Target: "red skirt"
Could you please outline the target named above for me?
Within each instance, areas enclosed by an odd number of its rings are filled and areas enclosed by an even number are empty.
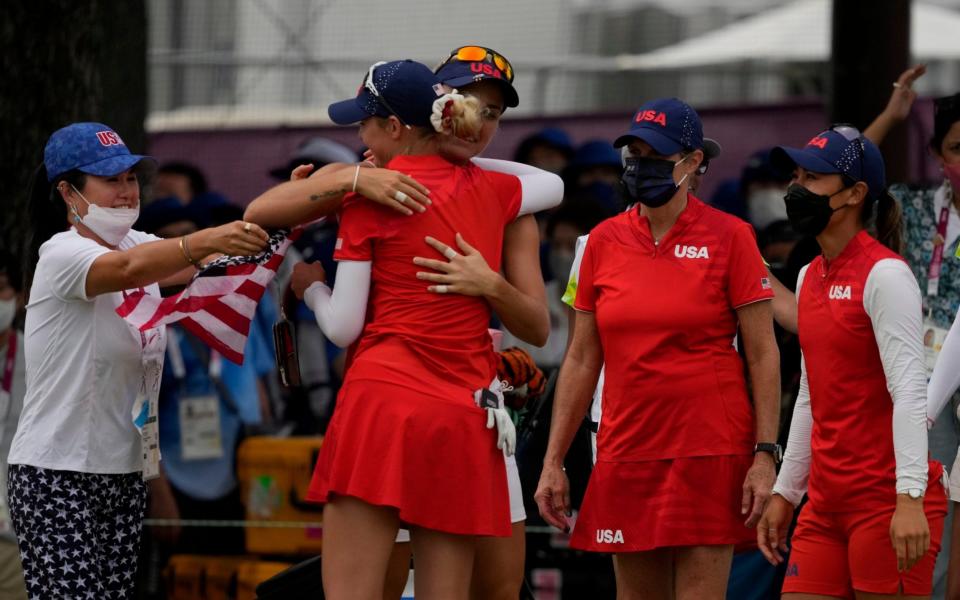
[[[348,379],[339,395],[336,410],[325,437],[307,496],[310,501],[324,503],[333,495],[351,496],[371,504],[398,508],[400,520],[406,524],[455,534],[505,536],[511,535],[509,500],[503,452],[496,447],[495,430],[487,430],[485,412],[474,404],[471,392],[458,391],[454,399],[434,389],[414,389],[384,382]]]
[[[744,526],[746,515],[741,514],[742,486],[747,472],[753,462],[753,455],[697,457],[635,462],[596,462],[570,542],[571,547],[591,551],[616,553],[646,551],[664,547],[739,544],[755,543],[755,531]]]

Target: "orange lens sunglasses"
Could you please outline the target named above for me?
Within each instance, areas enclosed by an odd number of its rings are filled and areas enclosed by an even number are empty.
[[[479,62],[483,61],[492,62],[504,75],[507,81],[513,83],[514,72],[511,63],[504,57],[498,53],[488,48],[477,46],[464,46],[453,51],[444,63],[445,64],[455,61],[470,62]]]

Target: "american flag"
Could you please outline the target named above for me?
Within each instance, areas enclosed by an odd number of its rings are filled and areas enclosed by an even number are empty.
[[[186,288],[175,295],[163,298],[146,294],[143,290],[128,293],[116,312],[130,324],[142,332],[147,330],[176,322],[228,359],[238,364],[243,363],[246,342],[257,305],[277,271],[290,244],[299,237],[302,227],[291,230],[277,230],[271,234],[268,248],[257,255],[245,257],[224,256],[211,262],[196,274]]]

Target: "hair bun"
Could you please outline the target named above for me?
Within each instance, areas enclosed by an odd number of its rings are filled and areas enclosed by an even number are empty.
[[[453,109],[458,100],[463,101],[465,97],[454,90],[436,99],[433,103],[432,113],[430,117],[430,121],[434,128],[439,133],[451,134],[453,131]]]

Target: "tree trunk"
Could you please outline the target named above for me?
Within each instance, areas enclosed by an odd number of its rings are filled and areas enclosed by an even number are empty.
[[[42,161],[44,144],[53,131],[75,121],[101,121],[115,129],[134,153],[145,147],[144,123],[146,114],[146,9],[144,0],[105,1],[35,0],[30,2],[10,2],[5,4],[4,17],[0,22],[0,65],[3,75],[0,85],[0,128],[5,138],[0,177],[6,188],[0,213],[0,242],[18,255],[26,233],[25,209],[31,177]]]
[[[833,0],[833,13],[830,108],[829,112],[833,123],[844,122],[852,124],[863,130],[885,107],[892,91],[892,84],[908,66],[910,47],[910,0]],[[888,135],[881,147],[886,164],[887,182],[905,181],[908,175],[907,146],[907,131],[905,127],[897,127]]]

